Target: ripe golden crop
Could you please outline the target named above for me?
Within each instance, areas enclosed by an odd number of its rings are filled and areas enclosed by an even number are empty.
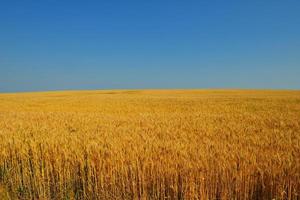
[[[204,90],[164,90],[106,91],[78,91],[4,94],[0,95],[0,198],[43,199],[273,199],[300,199],[300,91]]]

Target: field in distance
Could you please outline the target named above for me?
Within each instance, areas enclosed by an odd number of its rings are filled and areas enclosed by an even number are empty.
[[[10,199],[183,199],[300,199],[300,91],[236,90],[103,90],[101,91],[74,91],[0,94],[0,197]]]

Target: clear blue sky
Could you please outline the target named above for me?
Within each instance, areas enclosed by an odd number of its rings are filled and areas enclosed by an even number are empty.
[[[14,1],[0,1],[0,92],[48,90],[83,89],[140,88],[249,88],[300,89],[300,1],[283,0],[223,1],[192,1],[158,0],[144,1],[140,0],[130,1],[94,1],[38,0],[34,1],[26,0]]]

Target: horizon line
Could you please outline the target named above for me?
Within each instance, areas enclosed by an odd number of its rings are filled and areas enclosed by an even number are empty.
[[[299,89],[291,88],[256,88],[230,87],[223,87],[225,88],[219,87],[210,87],[204,88],[206,87],[200,88],[177,88],[173,87],[175,88],[101,88],[95,89],[97,88],[91,89],[59,89],[39,90],[30,90],[10,91],[0,91],[0,94],[12,94],[33,93],[37,93],[58,92],[71,92],[98,91],[147,91],[154,90],[158,91],[169,90],[214,90],[218,91],[219,90],[228,91],[232,90],[241,91],[241,90],[248,91],[296,91],[300,92],[300,87]]]

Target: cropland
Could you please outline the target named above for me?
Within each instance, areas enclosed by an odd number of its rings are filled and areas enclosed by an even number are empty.
[[[276,90],[97,90],[93,91],[67,91],[20,93],[0,93],[0,199],[7,199],[169,199],[198,199],[202,200],[213,199],[276,199],[289,200],[300,199],[300,91]]]

